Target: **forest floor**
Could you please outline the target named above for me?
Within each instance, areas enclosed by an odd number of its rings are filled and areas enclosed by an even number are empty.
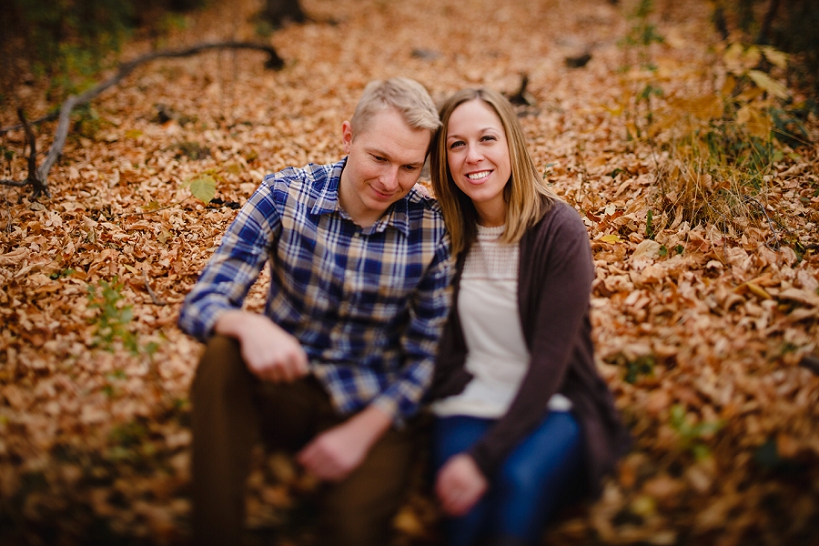
[[[670,135],[690,121],[713,127],[721,116],[702,114],[753,66],[718,36],[710,20],[711,2],[659,2],[646,20],[629,16],[635,3],[597,0],[460,1],[450,0],[303,0],[315,22],[287,27],[260,39],[250,18],[259,1],[215,2],[158,43],[135,41],[123,50],[124,61],[158,47],[180,48],[209,40],[254,39],[272,42],[287,65],[280,71],[264,70],[261,52],[216,52],[144,65],[76,117],[62,157],[49,176],[51,198],[32,199],[29,189],[0,188],[0,544],[183,544],[189,535],[189,388],[201,346],[175,326],[180,304],[232,218],[266,174],[290,166],[336,161],[342,154],[340,130],[367,81],[403,74],[423,82],[437,101],[464,86],[488,86],[512,95],[526,73],[531,104],[520,111],[535,162],[558,194],[577,209],[588,227],[597,268],[591,311],[599,366],[634,437],[634,446],[596,503],[566,515],[544,537],[549,544],[806,545],[819,541],[819,230],[819,163],[816,144],[777,144],[775,161],[758,169],[749,184],[729,169],[693,176],[693,190],[674,186],[695,168]],[[312,482],[286,456],[257,454],[249,484],[248,515],[249,540],[283,545],[309,543]],[[417,489],[396,519],[400,544],[440,544],[436,510],[419,470]],[[772,94],[805,102],[797,90],[772,86],[786,78],[774,65],[767,80],[754,76],[767,95],[747,84],[743,122],[751,128],[761,110],[752,105]],[[27,167],[22,130],[0,136],[5,153],[2,178],[24,179]],[[47,112],[41,88],[22,86],[20,97],[31,119]],[[651,23],[664,42],[625,46],[623,39],[644,23]],[[192,196],[189,181],[214,179],[217,199],[206,205]],[[819,142],[816,113],[804,117],[802,141]],[[38,125],[38,150],[48,149],[55,123]],[[250,292],[248,308],[261,309],[265,280]],[[566,58],[591,54],[586,66],[570,68]],[[3,108],[0,125],[16,124],[14,108]]]

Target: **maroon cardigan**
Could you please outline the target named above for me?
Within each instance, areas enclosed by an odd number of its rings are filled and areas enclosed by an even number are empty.
[[[558,391],[570,400],[583,432],[584,448],[591,496],[600,495],[603,476],[614,469],[617,459],[627,451],[630,443],[628,433],[619,418],[607,385],[595,369],[589,312],[589,301],[594,271],[587,231],[576,210],[558,200],[538,223],[526,232],[520,243],[518,302],[524,338],[531,357],[530,364],[519,389],[507,411],[469,451],[484,475],[491,477],[511,450],[543,421],[548,412],[548,400]],[[464,367],[467,350],[457,311],[460,278],[466,252],[459,256],[455,287],[454,303],[440,343],[433,383],[428,399],[433,400],[460,393],[473,376]]]

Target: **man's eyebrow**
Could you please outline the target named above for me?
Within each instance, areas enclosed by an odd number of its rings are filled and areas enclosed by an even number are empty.
[[[392,161],[397,160],[392,155],[383,150],[376,148],[370,148],[366,151],[373,155],[386,158]],[[423,160],[416,162],[412,162],[402,163],[402,165],[409,166],[421,166],[425,163],[426,159],[425,157]]]

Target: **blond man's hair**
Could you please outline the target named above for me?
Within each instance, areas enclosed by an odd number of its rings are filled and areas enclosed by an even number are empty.
[[[393,108],[401,115],[408,126],[414,129],[423,129],[434,133],[441,125],[435,105],[425,87],[416,81],[405,77],[397,77],[384,80],[371,81],[365,88],[360,99],[350,122],[354,138],[365,129],[373,116],[378,112],[387,108]]]
[[[504,243],[517,243],[529,228],[538,222],[558,198],[548,187],[541,177],[527,148],[523,131],[517,115],[509,101],[501,94],[490,89],[464,89],[457,92],[444,102],[439,111],[442,127],[434,136],[430,151],[430,171],[434,193],[442,208],[446,225],[451,237],[453,253],[457,254],[469,248],[476,238],[478,218],[477,210],[469,197],[457,187],[451,176],[447,160],[447,150],[448,122],[455,109],[463,103],[473,100],[480,100],[490,107],[498,116],[502,124],[508,145],[511,168],[511,176],[504,189],[504,199],[507,205],[505,227],[500,239]]]

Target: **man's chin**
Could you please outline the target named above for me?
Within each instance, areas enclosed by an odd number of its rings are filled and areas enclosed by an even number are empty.
[[[379,210],[386,211],[391,205],[404,197],[404,194],[396,194],[386,195],[373,191],[373,192],[369,200],[370,208],[374,210]]]

